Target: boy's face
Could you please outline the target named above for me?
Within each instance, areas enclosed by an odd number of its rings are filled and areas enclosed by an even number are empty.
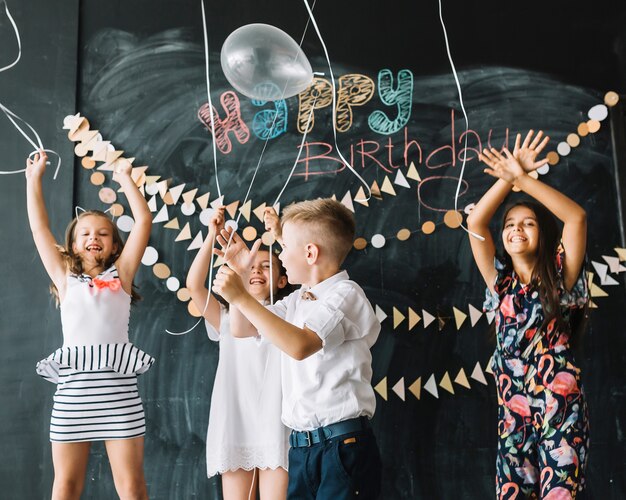
[[[306,283],[308,276],[308,271],[309,267],[306,257],[306,245],[302,228],[289,222],[282,227],[282,251],[279,258],[286,270],[289,282],[293,284],[301,284]]]

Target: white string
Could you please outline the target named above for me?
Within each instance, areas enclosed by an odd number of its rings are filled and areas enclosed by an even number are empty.
[[[27,122],[2,104],[0,102],[0,108],[15,127],[32,146],[36,149],[29,154],[28,158],[30,158],[42,150],[53,154],[57,156],[58,161],[53,178],[55,181],[61,164],[61,159],[59,154],[55,151],[49,149],[45,149],[41,140],[35,129]],[[8,4],[4,0],[5,11],[13,27],[17,42],[18,48],[18,54],[15,60],[9,65],[0,68],[0,72],[6,71],[16,65],[21,58],[21,39],[17,25],[14,20],[9,11]],[[35,137],[36,144],[16,122],[14,118],[20,121],[27,126]],[[24,169],[9,171],[0,171],[0,175],[7,175],[11,174],[22,173],[26,171],[25,167]]]
[[[256,466],[253,470],[253,476],[251,485],[249,493],[248,500],[251,500],[252,492],[254,487],[256,472]],[[269,360],[269,357],[268,358]]]
[[[333,128],[334,144],[338,154],[344,163],[349,169],[359,180],[365,187],[368,193],[367,197],[364,199],[359,199],[355,198],[355,201],[360,202],[369,201],[372,195],[370,187],[367,183],[356,171],[352,166],[344,157],[341,152],[337,143],[336,116],[336,88],[334,76],[328,52],[322,36],[307,0],[303,0],[309,15],[311,21],[314,27],[324,51],[330,73],[332,89],[332,120]]]
[[[201,0],[203,26],[204,31],[205,66],[207,89],[207,95],[208,99],[211,128],[213,135],[212,146],[213,160],[214,164],[216,185],[218,193],[218,198],[222,196],[219,183],[217,157],[215,139],[216,130],[215,130],[213,106],[212,104],[209,73],[209,62],[208,39],[204,0]]]
[[[199,319],[193,326],[186,330],[181,332],[174,332],[169,330],[165,330],[168,334],[178,336],[187,334],[193,330],[203,321],[205,312],[207,311],[210,300],[212,294],[210,289],[213,279],[214,261],[213,250],[215,246],[215,234],[212,239],[211,246],[211,256],[209,264],[209,273],[208,282],[209,284],[207,292],[207,298]]]
[[[468,136],[469,124],[467,113],[464,106],[461,87],[451,54],[447,33],[442,12],[442,0],[438,0],[439,8],[439,16],[444,36],[447,54],[458,92],[460,105],[464,116],[465,124],[465,136],[464,151],[461,170],[455,194],[454,208],[458,213],[458,202],[459,194],[463,179],[466,162]],[[462,224],[460,226],[469,234],[482,241],[486,241],[484,237],[471,231]]]

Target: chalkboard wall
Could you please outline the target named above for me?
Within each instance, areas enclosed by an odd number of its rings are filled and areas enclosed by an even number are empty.
[[[383,455],[383,499],[478,499],[494,497],[496,402],[493,378],[484,372],[493,350],[486,317],[465,319],[458,329],[454,308],[468,316],[470,305],[480,309],[485,288],[471,257],[467,234],[444,224],[445,213],[454,207],[454,194],[464,155],[467,160],[459,210],[476,201],[491,183],[476,158],[477,149],[511,144],[517,132],[541,128],[552,137],[551,150],[573,133],[608,90],[625,91],[626,7],[622,2],[562,2],[504,5],[500,2],[444,3],[444,14],[471,128],[467,134],[457,92],[449,67],[436,2],[319,2],[314,11],[328,49],[338,85],[352,85],[363,99],[339,125],[338,147],[370,185],[389,186],[366,207],[353,200],[361,184],[337,160],[329,107],[317,109],[295,174],[281,199],[281,204],[319,196],[351,197],[358,234],[368,245],[351,253],[345,266],[385,317],[373,354],[377,407],[373,423]],[[198,116],[207,102],[200,2],[192,1],[59,2],[57,6],[38,0],[27,7],[9,3],[25,43],[22,62],[0,76],[1,101],[39,128],[46,145],[60,152],[65,163],[58,180],[45,182],[54,231],[59,238],[75,206],[106,208],[62,129],[63,116],[80,112],[103,137],[153,175],[218,198],[211,148],[212,134]],[[0,488],[12,498],[48,498],[52,479],[48,429],[53,387],[35,375],[33,364],[62,343],[59,316],[47,294],[47,281],[27,228],[23,176],[2,176],[0,235],[9,247],[2,262],[3,296],[0,302],[2,460]],[[156,499],[221,498],[219,478],[206,479],[204,456],[210,397],[219,353],[201,325],[184,336],[170,336],[165,330],[185,330],[196,321],[163,280],[143,265],[136,279],[144,298],[131,317],[131,341],[157,358],[157,364],[139,381],[148,423],[145,466],[150,496]],[[252,21],[275,25],[299,40],[307,20],[302,2],[207,2],[212,100],[222,119],[221,95],[234,95],[249,137],[239,142],[231,132],[217,154],[220,187],[226,204],[243,200],[264,144],[259,112],[279,110],[285,122],[278,135],[269,140],[251,195],[251,208],[273,202],[287,178],[301,143],[303,98],[260,105],[235,92],[225,80],[219,64],[219,50],[228,33]],[[578,354],[591,412],[592,439],[585,499],[618,499],[626,494],[623,427],[626,423],[624,279],[614,272],[618,285],[603,286],[594,268],[594,283],[609,296],[596,298],[591,324]],[[625,245],[610,127],[607,118],[597,133],[587,135],[543,177],[584,206],[589,216],[589,260],[601,263]],[[154,224],[150,243],[181,283],[195,253],[186,249],[191,241],[175,242],[179,231]],[[95,444],[90,462],[84,498],[114,498],[115,492],[103,445]],[[29,147],[7,122],[0,123],[7,169],[21,168]],[[310,27],[303,45],[315,71],[329,74],[319,41]],[[196,214],[183,216],[179,203],[169,207],[169,218],[190,224],[192,236],[206,229]],[[385,97],[401,81],[410,89],[399,107]],[[10,25],[2,18],[3,47],[10,46]],[[372,246],[373,235],[387,238],[382,249]],[[239,225],[262,227],[253,215]],[[401,228],[411,231],[408,240],[396,238]],[[422,226],[429,221],[436,225],[431,235]],[[459,383],[462,368],[470,388]]]

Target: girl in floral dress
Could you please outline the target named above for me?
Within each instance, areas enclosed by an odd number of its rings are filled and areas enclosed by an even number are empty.
[[[521,144],[521,136],[517,135],[514,152],[485,149],[481,157],[488,167],[484,172],[498,179],[481,199],[467,219],[469,230],[484,237],[484,241],[470,236],[471,246],[475,260],[488,288],[485,309],[496,311],[496,349],[492,368],[496,379],[498,402],[498,445],[496,467],[496,492],[498,498],[572,499],[583,488],[588,449],[588,415],[578,367],[569,345],[587,311],[588,289],[583,265],[586,245],[586,213],[580,206],[566,196],[531,176],[532,172],[545,164],[547,160],[535,161],[549,140],[540,131],[535,137],[532,129]],[[505,211],[502,233],[504,258],[495,260],[495,243],[489,232],[489,222],[514,186],[534,199],[517,203]],[[560,233],[554,215],[563,223]]]

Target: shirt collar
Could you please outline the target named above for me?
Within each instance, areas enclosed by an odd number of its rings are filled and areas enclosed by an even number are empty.
[[[337,282],[350,279],[346,270],[342,270],[332,276],[317,284],[310,288],[305,286],[301,287],[301,293],[307,291],[309,292],[317,299],[324,296],[325,293]]]

